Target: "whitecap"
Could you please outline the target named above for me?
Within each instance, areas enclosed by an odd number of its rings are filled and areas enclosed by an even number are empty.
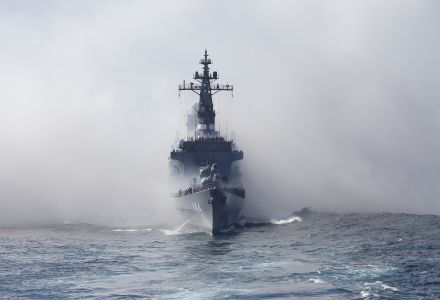
[[[315,284],[320,284],[325,283],[325,281],[321,279],[317,278],[310,278],[309,281]]]
[[[398,289],[394,287],[388,285],[384,283],[381,283],[381,286],[384,290],[389,289],[393,291],[398,291]]]
[[[278,225],[288,224],[296,221],[299,222],[303,221],[302,220],[302,218],[298,216],[291,216],[291,217],[284,219],[280,219],[278,220],[274,219],[269,221],[271,224]]]
[[[360,294],[362,298],[368,298],[370,295],[371,294],[367,291],[361,291]]]
[[[398,289],[389,285],[386,284],[380,281],[377,281],[373,282],[368,282],[364,283],[364,288],[361,292],[361,296],[362,298],[366,298],[370,296],[375,296],[379,295],[377,293],[382,291],[389,290],[396,292],[398,291]]]

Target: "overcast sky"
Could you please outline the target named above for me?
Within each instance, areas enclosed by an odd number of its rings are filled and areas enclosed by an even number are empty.
[[[177,130],[184,134],[181,100],[177,96],[177,83],[189,79],[206,47],[223,82],[234,83],[234,99],[230,100],[228,128],[235,131],[239,147],[245,151],[243,166],[249,204],[253,203],[269,214],[296,210],[304,206],[319,210],[342,212],[379,212],[440,213],[440,93],[439,89],[440,51],[440,2],[433,1],[184,1],[0,1],[0,222],[77,220],[100,222],[157,222],[168,208],[168,155]]]

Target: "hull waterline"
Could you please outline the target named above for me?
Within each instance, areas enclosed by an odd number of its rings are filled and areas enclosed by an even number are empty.
[[[189,222],[187,223],[195,226],[200,227],[214,234],[226,231],[238,222],[242,208],[244,204],[244,199],[232,193],[222,191],[212,188],[181,197],[176,199],[178,208]]]

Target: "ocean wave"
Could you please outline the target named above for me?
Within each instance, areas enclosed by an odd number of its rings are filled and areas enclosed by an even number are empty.
[[[382,290],[386,290],[388,289],[392,291],[398,291],[398,289],[389,285],[386,284],[381,281],[376,281],[374,282],[366,282],[364,285],[365,287],[370,288],[377,288]]]
[[[298,216],[292,216],[290,217],[285,219],[281,219],[277,220],[278,219],[273,219],[269,221],[270,224],[279,225],[288,224],[296,221],[297,222],[301,222],[302,220],[302,218]]]
[[[395,292],[396,292],[400,291],[396,288],[384,283],[381,281],[376,281],[374,282],[368,282],[364,283],[364,287],[361,291],[360,294],[362,298],[377,297],[378,297],[380,292],[388,290]]]
[[[227,234],[213,238],[205,231],[190,224],[181,227],[186,219],[173,224],[165,223],[156,225],[142,224],[121,224],[106,226],[80,223],[68,224],[56,224],[0,229],[0,270],[0,298],[11,299],[34,297],[44,299],[83,298],[145,298],[188,299],[238,298],[255,299],[280,298],[335,299],[437,299],[440,293],[439,280],[439,251],[440,217],[424,216],[361,214],[336,215],[318,212],[303,216],[297,213],[287,214],[285,218],[272,218],[287,220],[293,218],[291,225],[273,225],[269,223],[270,218],[259,220],[250,218],[241,220],[243,227],[237,229],[238,234]],[[294,221],[298,215],[304,222]]]
[[[325,281],[321,279],[317,278],[310,278],[309,281],[315,284],[320,284],[325,283]]]

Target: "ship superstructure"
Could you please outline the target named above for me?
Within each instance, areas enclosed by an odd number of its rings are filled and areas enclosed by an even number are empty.
[[[194,136],[179,141],[170,154],[170,158],[173,175],[189,183],[189,185],[180,189],[175,195],[177,206],[190,220],[192,224],[208,228],[214,233],[226,230],[239,219],[245,196],[245,191],[240,182],[240,173],[238,169],[237,162],[243,158],[243,152],[236,149],[234,141],[226,139],[216,129],[215,123],[216,115],[212,99],[215,94],[222,91],[233,92],[233,86],[228,84],[223,85],[216,82],[219,77],[216,71],[211,73],[209,65],[212,63],[206,50],[200,63],[203,67],[201,72],[196,71],[193,77],[196,82],[184,83],[178,86],[179,93],[183,91],[190,91],[196,93],[199,97],[198,103],[187,119],[187,127],[194,131]]]

